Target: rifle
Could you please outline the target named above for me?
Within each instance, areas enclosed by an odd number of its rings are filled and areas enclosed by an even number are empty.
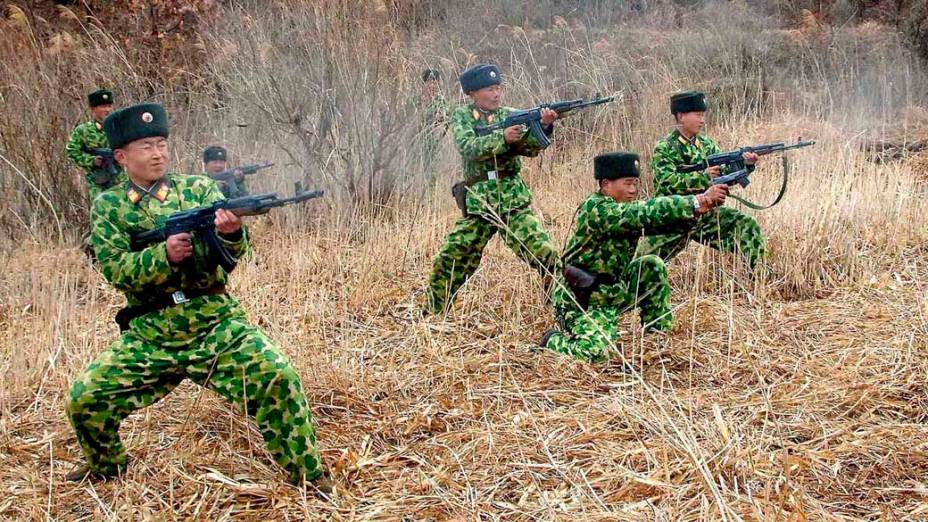
[[[743,157],[745,153],[753,153],[760,156],[811,146],[815,144],[814,140],[803,141],[800,136],[794,144],[788,144],[781,142],[744,147],[735,150],[709,155],[704,162],[692,165],[684,165],[676,170],[683,173],[700,171],[710,167],[719,166],[723,167],[727,173],[712,179],[712,184],[719,185],[724,184],[729,186],[738,185],[745,189],[750,183],[750,176],[754,170],[754,165],[747,165]],[[786,191],[788,181],[789,163],[785,153],[782,160],[783,168],[783,178],[780,190],[773,202],[768,205],[760,205],[734,195],[728,196],[755,210],[763,210],[771,207],[779,203]]]
[[[91,153],[95,156],[102,158],[102,165],[93,169],[91,175],[95,184],[104,188],[108,188],[112,185],[119,173],[119,169],[115,160],[114,153],[111,148],[92,148]]]
[[[131,251],[139,251],[153,243],[164,241],[171,235],[187,232],[202,237],[212,258],[228,273],[235,268],[237,261],[221,243],[216,232],[214,223],[216,211],[220,209],[228,210],[238,216],[249,216],[266,214],[273,208],[302,202],[322,196],[323,190],[314,190],[310,191],[298,191],[294,196],[283,198],[272,192],[250,195],[238,198],[219,200],[210,205],[172,214],[162,227],[131,235]]]
[[[547,108],[556,111],[560,117],[573,111],[614,101],[616,96],[609,97],[597,97],[587,101],[580,99],[561,101],[543,104],[529,109],[515,111],[509,114],[505,120],[489,125],[475,126],[475,133],[479,136],[487,135],[494,131],[501,130],[516,125],[528,125],[529,133],[537,139],[542,149],[547,148],[550,144],[550,140],[543,130],[541,123],[541,110]]]
[[[226,181],[234,177],[238,173],[245,175],[253,175],[258,171],[273,166],[275,163],[269,162],[262,164],[254,164],[227,170],[214,174],[209,174],[210,177],[218,181]]]

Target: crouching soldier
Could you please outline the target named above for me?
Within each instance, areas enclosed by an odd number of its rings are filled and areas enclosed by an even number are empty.
[[[253,416],[273,458],[288,471],[293,482],[311,481],[321,491],[332,491],[332,482],[324,473],[316,443],[312,417],[297,372],[284,354],[263,332],[250,325],[240,304],[226,292],[227,273],[207,256],[205,246],[189,233],[180,233],[135,252],[130,246],[131,235],[162,225],[172,213],[210,204],[224,197],[210,178],[169,173],[167,112],[158,104],[142,104],[116,111],[107,117],[103,126],[118,162],[124,167],[129,179],[99,195],[92,206],[92,240],[103,276],[127,297],[128,305],[116,316],[123,333],[75,380],[68,395],[66,410],[87,462],[68,475],[68,480],[109,477],[125,471],[128,456],[118,434],[121,421],[133,412],[158,402],[187,378],[220,394]],[[222,244],[238,258],[248,251],[248,238],[239,217],[229,211],[217,210],[214,226]]]
[[[673,327],[670,306],[670,290],[665,266],[661,258],[651,255],[633,259],[638,240],[644,233],[665,233],[691,227],[697,218],[724,202],[728,186],[716,185],[698,195],[660,197],[645,201],[636,201],[639,188],[639,159],[636,154],[620,152],[600,155],[594,159],[594,176],[600,188],[582,203],[576,216],[576,227],[562,258],[564,268],[551,298],[562,329],[547,331],[539,344],[543,347],[592,362],[601,362],[608,359],[618,335],[619,316],[623,313],[638,306],[644,330],[668,331]]]
[[[704,163],[709,155],[721,152],[718,143],[703,133],[707,106],[704,93],[695,91],[688,91],[672,95],[669,108],[675,119],[676,129],[657,142],[651,161],[651,169],[655,177],[655,187],[657,196],[696,194],[711,186],[713,178],[725,174],[718,166],[691,173],[681,173],[677,171],[681,166]],[[638,248],[638,255],[657,255],[668,262],[687,247],[690,239],[721,251],[740,253],[751,270],[767,255],[763,233],[755,219],[730,207],[721,207],[713,212],[704,214],[694,222],[692,227],[679,233],[649,236],[642,239]],[[752,168],[759,158],[755,153],[745,153],[745,163]]]

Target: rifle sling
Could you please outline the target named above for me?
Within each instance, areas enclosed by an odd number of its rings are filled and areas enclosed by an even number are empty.
[[[765,205],[760,205],[735,195],[729,194],[728,197],[737,201],[754,210],[763,210],[768,209],[778,204],[784,196],[786,192],[788,182],[789,164],[786,154],[784,154],[782,158],[783,164],[783,174],[782,183],[778,194],[772,203]]]
[[[191,301],[196,298],[208,295],[221,295],[226,294],[226,290],[225,286],[220,284],[206,288],[189,290],[167,294],[163,294],[147,302],[132,306],[127,306],[119,310],[114,318],[122,333],[129,329],[129,323],[134,319],[146,314],[164,309],[179,304]]]

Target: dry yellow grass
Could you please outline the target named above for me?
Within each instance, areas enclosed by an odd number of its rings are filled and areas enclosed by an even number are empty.
[[[425,12],[426,3],[380,2],[373,11],[352,0],[320,3],[280,0],[266,3],[223,2],[215,31],[196,46],[211,57],[212,70],[172,71],[190,80],[182,85],[147,77],[101,24],[42,43],[34,35],[46,23],[10,7],[0,48],[4,61],[0,110],[0,217],[0,253],[0,520],[25,520],[928,520],[928,188],[925,156],[873,164],[861,149],[869,139],[911,144],[928,136],[924,105],[925,66],[903,52],[897,35],[876,25],[833,27],[808,14],[795,30],[744,2],[711,3],[691,9],[669,3],[612,12],[607,1],[580,13],[524,13],[506,1]],[[769,238],[773,276],[752,286],[732,259],[694,245],[670,265],[677,327],[670,337],[641,337],[633,313],[623,317],[622,354],[635,371],[624,373],[617,362],[595,367],[534,348],[551,321],[535,276],[496,240],[448,317],[420,318],[414,308],[434,255],[457,214],[447,188],[458,174],[448,145],[432,190],[423,189],[421,166],[397,152],[415,126],[392,110],[412,92],[421,67],[437,65],[450,77],[468,64],[496,56],[507,70],[507,98],[512,104],[622,90],[622,102],[565,122],[551,150],[525,164],[536,207],[558,244],[564,244],[576,206],[592,189],[591,155],[624,147],[646,153],[667,125],[666,95],[681,88],[706,88],[713,101],[709,132],[727,146],[814,137],[820,145],[793,154],[792,182],[784,204],[755,215]],[[291,487],[267,456],[255,427],[220,398],[186,383],[160,404],[129,417],[121,431],[134,462],[125,478],[97,484],[64,484],[63,477],[82,458],[62,408],[69,383],[117,334],[112,318],[123,302],[75,248],[81,204],[67,185],[62,130],[82,116],[77,99],[103,79],[118,84],[126,100],[156,97],[172,107],[172,140],[180,172],[195,168],[202,143],[227,142],[243,164],[247,158],[276,161],[281,171],[255,181],[263,188],[285,191],[299,177],[324,183],[328,198],[310,203],[305,224],[291,208],[251,222],[257,255],[239,267],[230,284],[253,320],[284,348],[301,374],[318,426],[319,443],[341,491],[330,503]],[[748,196],[766,202],[779,186],[777,159],[758,169]],[[392,16],[402,3],[422,26]]]
[[[63,475],[82,458],[63,414],[63,395],[73,377],[117,334],[111,318],[121,301],[76,249],[29,243],[0,259],[0,350],[4,380],[0,395],[0,517],[11,520],[292,520],[296,519],[451,520],[792,520],[923,519],[928,516],[928,414],[926,346],[928,332],[926,192],[902,165],[872,165],[846,150],[837,132],[820,125],[810,133],[822,141],[816,149],[795,155],[794,181],[786,203],[758,216],[769,235],[777,280],[747,291],[729,260],[693,245],[672,268],[677,328],[668,339],[640,337],[629,313],[621,349],[636,371],[626,375],[615,362],[598,368],[532,347],[552,319],[540,300],[537,278],[496,241],[448,318],[418,318],[413,307],[432,257],[456,214],[443,186],[435,190],[422,210],[401,202],[390,216],[315,221],[297,230],[277,218],[255,221],[256,256],[233,276],[233,293],[244,302],[252,319],[281,344],[300,370],[315,415],[324,455],[340,486],[340,494],[329,503],[289,487],[267,456],[255,428],[221,399],[192,385],[182,386],[165,401],[128,419],[121,431],[135,462],[124,478],[94,485],[62,483]],[[565,239],[574,205],[591,189],[588,158],[555,148],[560,162],[544,174],[532,160],[526,174],[535,188],[538,206],[559,242]],[[761,197],[776,187],[776,170],[761,170],[752,196]],[[785,131],[778,123],[736,130],[747,139]],[[726,142],[735,129],[717,129]]]

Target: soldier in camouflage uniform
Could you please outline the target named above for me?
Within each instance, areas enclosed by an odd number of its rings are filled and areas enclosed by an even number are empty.
[[[279,348],[262,332],[248,323],[242,306],[226,292],[227,273],[208,258],[205,245],[189,233],[180,233],[135,252],[130,247],[130,235],[160,226],[173,213],[207,205],[223,198],[215,183],[207,177],[167,174],[167,114],[159,104],[142,104],[114,112],[104,121],[104,129],[130,179],[100,194],[92,209],[92,240],[103,276],[126,296],[129,305],[116,315],[122,334],[74,382],[67,397],[66,411],[88,463],[67,475],[69,480],[115,476],[125,469],[128,459],[118,433],[122,420],[136,410],[149,406],[166,396],[186,378],[225,396],[254,418],[273,458],[289,471],[292,482],[312,481],[320,490],[331,491],[332,483],[324,474],[310,412],[297,372]],[[237,215],[220,209],[216,214],[215,226],[221,242],[238,258],[248,251],[248,238]]]
[[[448,124],[448,119],[449,107],[440,87],[441,73],[436,69],[427,69],[422,73],[423,89],[421,105],[423,108],[423,122],[426,127],[433,127],[438,129],[442,135]]]
[[[723,174],[718,166],[692,173],[677,173],[678,167],[704,162],[708,155],[720,152],[720,148],[715,141],[701,133],[705,123],[705,112],[707,107],[703,93],[691,91],[674,94],[671,98],[671,111],[677,122],[677,129],[657,142],[650,165],[655,177],[656,195],[691,194],[702,191],[711,185],[711,179]],[[752,269],[766,254],[764,237],[757,222],[752,218],[732,208],[723,207],[702,216],[691,229],[682,233],[649,236],[642,239],[638,248],[638,255],[658,255],[667,262],[684,249],[689,241],[693,240],[722,251],[740,253]],[[753,166],[758,158],[754,153],[747,153],[745,159],[747,164]]]
[[[121,168],[117,169],[117,174],[115,178],[104,169],[104,158],[93,153],[95,148],[109,148],[109,143],[103,131],[102,125],[105,118],[113,109],[114,100],[112,92],[106,89],[100,89],[88,94],[88,102],[92,116],[91,120],[78,125],[72,132],[66,147],[66,154],[69,160],[84,170],[90,204],[104,190],[125,180],[125,176]]]
[[[205,174],[211,177],[227,170],[227,150],[223,147],[215,145],[206,148],[203,153],[203,161]],[[245,176],[242,172],[236,171],[234,176],[226,180],[215,180],[221,191],[226,198],[234,198],[248,195]]]
[[[637,242],[643,233],[662,233],[690,228],[698,218],[724,202],[727,186],[715,185],[699,195],[657,197],[647,201],[636,201],[639,184],[639,160],[635,153],[609,153],[594,158],[594,176],[599,182],[599,191],[590,196],[581,204],[577,213],[575,231],[568,244],[562,260],[564,270],[555,286],[552,298],[558,320],[564,331],[548,330],[540,343],[542,347],[591,362],[604,362],[610,355],[618,337],[619,315],[637,306],[645,331],[670,331],[672,327],[669,284],[665,265],[660,258],[650,255],[633,258]]]
[[[529,208],[532,196],[528,187],[520,176],[521,166],[520,156],[536,157],[541,150],[536,140],[521,126],[513,126],[478,138],[473,128],[505,119],[511,109],[499,106],[502,89],[500,72],[496,65],[476,65],[462,74],[460,80],[463,91],[471,97],[472,102],[457,108],[452,114],[451,123],[454,141],[462,157],[464,181],[455,187],[456,198],[464,216],[458,220],[434,261],[428,284],[426,310],[431,313],[443,313],[458,289],[479,266],[483,249],[495,233],[500,232],[504,241],[519,257],[539,271],[544,277],[555,272],[558,261],[557,251],[541,222]],[[546,108],[541,121],[547,133],[551,134],[558,113]]]

